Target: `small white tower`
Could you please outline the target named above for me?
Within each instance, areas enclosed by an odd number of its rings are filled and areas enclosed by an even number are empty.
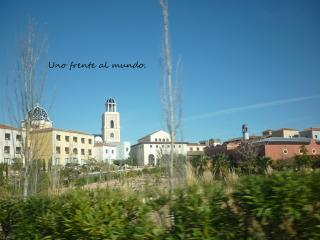
[[[248,128],[247,124],[243,124],[242,126],[243,140],[249,140],[249,137]]]
[[[106,112],[103,113],[102,118],[102,129],[103,141],[106,143],[119,143],[120,141],[120,116],[119,112],[116,111],[116,103],[114,99],[112,98],[108,98],[105,104],[106,108]]]

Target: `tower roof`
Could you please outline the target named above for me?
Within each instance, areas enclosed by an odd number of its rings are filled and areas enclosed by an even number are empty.
[[[109,97],[106,102],[106,104],[111,103],[116,103],[114,99],[114,98]]]

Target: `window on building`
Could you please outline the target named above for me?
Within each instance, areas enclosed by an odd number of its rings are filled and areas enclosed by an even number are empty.
[[[69,136],[65,136],[65,141],[68,142],[70,141],[70,137]]]
[[[10,140],[11,138],[11,137],[10,133],[5,133],[5,140]]]
[[[193,148],[192,147],[188,148],[191,150],[189,151],[193,151]]]
[[[318,135],[315,135],[316,140],[318,137]]]
[[[150,145],[150,148],[152,148],[152,145]]]
[[[85,142],[85,138],[81,138],[81,143],[84,144]]]
[[[21,142],[22,141],[22,137],[19,133],[17,136],[16,134],[16,140]]]
[[[112,150],[111,153],[114,154],[114,150]]]
[[[10,154],[10,146],[4,146],[4,153],[6,154]]]
[[[148,165],[150,166],[154,166],[155,164],[155,156],[152,154],[151,153],[148,157]]]
[[[73,158],[72,161],[72,163],[78,163],[78,158]]]
[[[60,163],[60,158],[55,158],[54,165],[59,165]]]
[[[200,150],[198,146],[197,149],[198,152]]]
[[[9,158],[4,158],[4,163],[10,164],[11,162]]]
[[[110,128],[114,128],[114,121],[112,119],[110,122]]]
[[[90,155],[92,155],[92,150],[90,148],[88,151],[88,155],[92,156]]]
[[[130,151],[129,150],[129,148],[126,148],[126,152]]]
[[[61,152],[61,151],[60,147],[56,147],[56,154],[60,154]]]
[[[158,145],[156,145],[156,148],[158,148]]]
[[[167,142],[169,142],[169,139],[167,137]]]
[[[106,149],[105,151],[106,155],[108,153],[108,149]]]
[[[157,140],[159,139],[155,138],[155,142],[157,142]]]
[[[283,149],[283,154],[287,155],[288,154],[288,150],[287,149]]]
[[[169,146],[171,145],[167,145],[167,148],[171,147]]]
[[[110,136],[110,138],[114,138],[114,133],[111,133]]]
[[[85,155],[85,149],[81,149],[81,155]]]
[[[77,137],[73,137],[73,142],[77,142]]]
[[[61,140],[61,135],[56,135],[56,140],[59,141]]]
[[[78,149],[76,148],[73,149],[73,154],[78,154]]]
[[[91,144],[92,144],[92,139],[88,139],[88,143]]]
[[[65,154],[69,154],[70,153],[69,148],[70,147],[65,147]]]
[[[315,154],[316,154],[316,149],[312,149],[312,153]]]
[[[179,145],[179,148],[181,148],[181,145]]]
[[[21,147],[16,147],[16,154],[21,154]]]
[[[163,137],[163,142],[165,142],[165,139]]]

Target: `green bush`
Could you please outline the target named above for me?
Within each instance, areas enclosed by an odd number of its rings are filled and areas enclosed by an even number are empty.
[[[58,196],[42,196],[32,197],[26,200],[11,198],[0,199],[0,234],[5,239],[320,239],[320,171],[307,169],[302,171],[287,171],[279,172],[269,175],[254,175],[240,177],[236,183],[225,183],[221,181],[194,184],[176,190],[172,202],[166,193],[159,194],[155,188],[143,195],[116,190],[74,191]],[[169,225],[161,224],[154,219],[155,214],[165,210],[172,215]]]

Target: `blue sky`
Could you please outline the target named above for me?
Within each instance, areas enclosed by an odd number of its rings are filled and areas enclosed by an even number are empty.
[[[249,0],[227,0],[223,1],[207,0],[194,1],[188,0],[169,0],[171,42],[173,62],[177,63],[181,58],[181,67],[177,73],[182,84],[183,104],[183,115],[182,136],[184,140],[195,141],[211,138],[227,139],[241,135],[241,124],[248,123],[250,133],[259,134],[265,129],[320,127],[320,110],[319,106],[320,94],[320,2],[316,0],[267,0],[263,1]],[[145,69],[117,70],[113,69],[75,70],[47,69],[46,95],[43,105],[48,109],[55,128],[71,129],[100,134],[101,116],[105,108],[104,103],[109,96],[116,98],[121,115],[122,139],[134,142],[139,138],[161,128],[166,129],[160,98],[162,33],[160,8],[157,0],[61,1],[30,1],[2,0],[0,7],[0,81],[12,77],[17,57],[17,48],[19,37],[26,29],[28,18],[33,17],[37,22],[39,31],[48,37],[48,61],[54,61],[58,63],[87,62],[131,63],[139,61],[147,65]],[[5,111],[1,109],[0,114],[0,122],[8,123]]]

